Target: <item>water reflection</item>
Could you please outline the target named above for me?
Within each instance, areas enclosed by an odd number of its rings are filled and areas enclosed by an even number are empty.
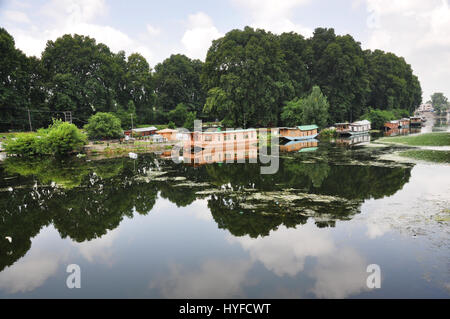
[[[360,135],[356,135],[345,138],[346,137],[340,137],[335,140],[336,144],[345,146],[349,146],[361,144],[370,143],[371,139],[371,138],[370,134],[364,134]]]
[[[212,217],[219,227],[227,230],[235,236],[265,237],[282,225],[289,228],[305,224],[311,217],[319,227],[334,227],[336,220],[348,220],[358,213],[363,199],[378,198],[393,194],[409,181],[410,167],[390,167],[348,164],[332,165],[335,155],[327,148],[319,152],[297,155],[282,159],[278,173],[274,175],[260,175],[259,164],[222,165],[218,164],[204,165],[200,167],[174,164],[170,161],[162,161],[151,155],[141,157],[136,162],[128,159],[115,159],[96,162],[89,162],[78,160],[68,163],[58,163],[50,161],[29,162],[14,158],[7,159],[0,170],[0,209],[2,216],[0,223],[0,271],[23,257],[31,247],[31,239],[38,234],[43,227],[53,224],[62,238],[69,238],[77,243],[91,242],[79,245],[87,259],[98,257],[97,251],[104,251],[103,259],[108,260],[107,247],[111,247],[114,231],[125,217],[132,218],[137,215],[150,213],[159,195],[181,207],[185,207],[200,199],[206,199]],[[350,157],[343,151],[337,161]],[[4,237],[12,237],[11,242]]]

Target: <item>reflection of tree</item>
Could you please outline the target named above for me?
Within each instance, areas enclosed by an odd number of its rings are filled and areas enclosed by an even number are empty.
[[[287,176],[291,176],[289,183],[294,184],[296,183],[296,179],[300,176],[305,176],[310,179],[312,184],[315,188],[319,188],[328,175],[330,170],[330,166],[326,163],[306,163],[291,161],[285,161],[284,169]]]
[[[12,265],[15,261],[24,256],[31,246],[31,238],[37,235],[42,228],[51,222],[50,211],[46,203],[49,198],[49,193],[48,189],[32,189],[31,191],[26,189],[16,189],[10,192],[0,192],[0,199],[0,272],[6,267]],[[10,237],[11,241],[7,240],[6,237]]]
[[[83,161],[72,160],[68,162],[62,161],[58,161],[51,159],[42,159],[34,161],[28,159],[14,158],[9,158],[4,162],[5,171],[10,174],[19,174],[22,176],[35,176],[42,184],[49,184],[53,182],[63,187],[68,189],[76,187],[80,185],[84,177],[89,173],[89,169],[85,162]]]
[[[279,225],[283,224],[288,227],[294,227],[299,224],[304,224],[308,218],[300,215],[286,214],[263,214],[250,212],[242,210],[239,205],[239,202],[221,195],[215,196],[214,194],[208,202],[208,206],[214,219],[217,223],[219,228],[228,229],[234,236],[241,236],[248,235],[254,238],[261,236],[267,236],[271,230],[275,230]]]
[[[330,165],[326,157],[306,163],[303,157],[280,160],[280,170],[275,175],[261,175],[259,164],[215,164],[196,167],[175,164],[171,162],[156,162],[155,156],[140,156],[137,161],[126,159],[114,159],[97,162],[90,162],[79,160],[63,163],[59,163],[48,160],[28,162],[15,158],[8,158],[0,168],[0,224],[0,270],[9,265],[25,254],[30,247],[32,238],[46,225],[53,223],[62,237],[69,237],[79,242],[100,237],[118,226],[125,216],[131,218],[135,210],[141,214],[148,214],[155,204],[158,192],[179,207],[188,206],[197,199],[208,195],[198,195],[198,191],[207,189],[211,195],[208,204],[214,219],[221,228],[225,228],[235,235],[265,236],[280,225],[291,227],[305,223],[308,218],[313,218],[319,227],[333,227],[336,220],[350,219],[357,211],[361,200],[392,195],[410,179],[410,168],[354,165]],[[317,201],[311,198],[291,200],[283,195],[294,195],[305,193],[311,195],[331,195],[345,200],[335,202]],[[250,198],[254,194],[269,192],[275,194],[262,200]],[[165,174],[155,179],[150,173],[161,169]],[[12,242],[6,241],[5,236],[12,236]],[[53,182],[57,183],[56,187],[48,186]],[[6,190],[12,185],[13,191]]]

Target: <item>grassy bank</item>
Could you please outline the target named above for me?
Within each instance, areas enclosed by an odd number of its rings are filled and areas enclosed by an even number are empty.
[[[450,146],[450,133],[428,133],[424,134],[415,136],[406,136],[388,137],[384,137],[377,140],[377,142],[382,143],[400,144],[404,145],[415,146]]]
[[[426,161],[438,163],[450,163],[450,151],[446,151],[426,150],[409,150],[411,151],[406,151],[399,153],[400,156],[405,157]]]

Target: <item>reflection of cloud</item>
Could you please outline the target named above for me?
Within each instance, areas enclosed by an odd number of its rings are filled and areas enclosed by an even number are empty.
[[[39,287],[50,277],[56,273],[59,264],[63,258],[59,255],[46,252],[45,253],[36,251],[35,252],[27,256],[20,260],[12,266],[7,268],[0,273],[0,289],[6,290],[10,293],[26,292],[31,291]]]
[[[306,257],[316,257],[325,255],[331,253],[334,249],[334,245],[330,237],[327,232],[322,231],[311,223],[308,223],[297,229],[281,226],[278,230],[271,232],[270,236],[253,239],[248,236],[237,238],[232,238],[231,242],[239,242],[243,248],[249,252],[252,259],[262,262],[266,268],[272,271],[279,276],[287,275],[294,276],[299,272],[303,270]]]
[[[365,219],[367,224],[367,236],[372,239],[383,235],[392,228],[414,234],[422,232],[430,227],[434,227],[437,223],[433,223],[434,216],[439,216],[446,208],[450,206],[450,199],[448,195],[450,192],[450,185],[449,181],[450,171],[450,167],[445,166],[417,165],[412,170],[410,182],[394,195],[386,198],[366,201],[361,207],[362,212],[370,212],[356,218]]]
[[[334,253],[318,259],[318,264],[313,270],[311,276],[317,279],[312,290],[318,298],[344,298],[350,295],[355,294],[368,289],[366,283],[368,275],[366,271],[367,263],[355,250],[348,248],[343,248]]]
[[[237,260],[239,261],[227,261],[211,260],[205,262],[198,271],[185,271],[179,266],[172,266],[168,278],[156,281],[150,283],[150,288],[155,289],[160,289],[162,295],[166,298],[226,298],[242,296],[241,286],[245,281],[246,275],[252,264],[250,261]]]
[[[106,234],[100,238],[85,242],[81,243],[77,243],[73,242],[73,245],[79,249],[81,255],[87,259],[91,263],[95,261],[101,260],[107,264],[112,266],[112,247],[114,242],[117,238],[119,233],[119,227]]]
[[[70,252],[61,245],[60,236],[53,226],[49,226],[42,229],[38,236],[33,239],[33,248],[22,258],[9,267],[0,272],[0,289],[4,290],[11,294],[16,293],[22,293],[31,291],[43,285],[47,279],[55,274],[62,263],[66,263]]]
[[[365,289],[367,276],[366,270],[367,264],[364,260],[355,250],[345,247],[336,246],[329,232],[316,226],[312,223],[308,223],[296,229],[281,226],[266,237],[253,239],[249,237],[231,238],[230,242],[238,242],[245,250],[249,251],[252,261],[260,261],[267,268],[279,276],[295,276],[304,270],[305,261],[307,257],[313,257],[316,261],[313,269],[305,274],[316,281],[311,291],[319,298],[342,298],[359,292]],[[298,296],[301,292],[296,292]]]

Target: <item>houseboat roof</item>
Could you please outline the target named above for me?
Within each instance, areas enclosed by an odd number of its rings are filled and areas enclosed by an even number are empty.
[[[133,132],[140,132],[153,131],[157,131],[157,128],[155,127],[145,127],[143,128],[139,128],[133,129]]]
[[[311,130],[318,129],[318,126],[316,125],[302,125],[304,126],[290,127],[279,127],[278,129],[295,130],[307,131]]]
[[[251,128],[249,129],[230,130],[221,130],[210,132],[211,131],[193,132],[194,133],[213,134],[233,133],[249,132],[253,132],[257,130],[256,129]],[[191,131],[190,133],[192,133]]]
[[[301,126],[298,126],[298,130],[299,129],[302,131],[307,131],[311,130],[318,129],[318,126],[316,125],[305,125]]]
[[[363,125],[367,125],[371,124],[371,122],[367,120],[361,120],[363,121],[358,121],[350,124],[352,125],[356,125],[358,126]]]
[[[344,123],[335,123],[335,126],[350,125],[350,123],[346,122]]]
[[[157,131],[158,134],[163,133],[173,133],[178,131],[176,130],[167,128],[162,130]]]

